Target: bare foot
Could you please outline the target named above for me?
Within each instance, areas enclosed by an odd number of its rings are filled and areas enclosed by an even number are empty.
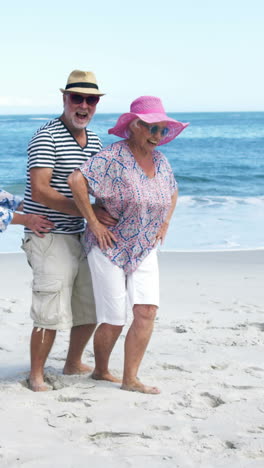
[[[122,380],[116,377],[109,372],[103,373],[101,374],[97,372],[93,372],[91,376],[94,380],[105,380],[111,382],[117,383],[121,383],[122,381]]]
[[[136,381],[128,385],[122,384],[121,389],[128,391],[139,392],[149,394],[160,394],[160,390],[156,387],[148,386],[143,384],[138,380],[136,380]]]
[[[93,371],[93,367],[89,366],[85,364],[81,363],[78,365],[71,365],[66,363],[63,370],[63,374],[67,375],[82,374],[90,373]]]
[[[28,388],[34,392],[43,392],[52,390],[52,387],[46,384],[45,384],[44,380],[43,382],[36,380],[34,381],[33,379],[29,379],[27,380],[28,386]]]

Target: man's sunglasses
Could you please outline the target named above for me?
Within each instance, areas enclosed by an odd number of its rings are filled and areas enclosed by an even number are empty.
[[[79,94],[69,93],[67,93],[69,96],[72,103],[77,105],[82,104],[85,99],[87,105],[94,106],[99,102],[100,98],[101,97],[94,95],[96,96],[90,95],[85,97]]]
[[[164,127],[164,128],[157,126],[159,125],[154,125],[152,126],[143,121],[139,121],[140,124],[148,129],[148,130],[152,135],[156,135],[159,131],[162,137],[164,137],[169,133],[169,129],[168,127]]]

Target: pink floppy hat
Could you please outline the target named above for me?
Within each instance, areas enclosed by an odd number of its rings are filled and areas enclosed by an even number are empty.
[[[165,144],[177,137],[190,123],[182,123],[167,116],[161,101],[158,97],[148,96],[141,96],[132,102],[129,113],[125,113],[120,116],[115,126],[107,131],[109,134],[113,134],[123,138],[129,138],[129,124],[134,120],[138,118],[143,121],[149,124],[162,122],[166,122],[167,127],[169,128],[169,133],[160,140],[159,145]]]

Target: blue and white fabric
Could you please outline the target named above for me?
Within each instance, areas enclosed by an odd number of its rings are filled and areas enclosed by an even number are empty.
[[[13,218],[13,213],[18,207],[21,203],[22,202],[22,198],[18,196],[13,195],[6,191],[2,189],[0,189],[0,233],[6,230],[7,227],[11,222]]]

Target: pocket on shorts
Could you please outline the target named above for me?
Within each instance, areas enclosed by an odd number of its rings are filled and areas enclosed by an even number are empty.
[[[32,298],[31,317],[39,326],[44,327],[50,325],[56,325],[59,323],[60,313],[62,283],[62,279],[57,277],[55,278],[50,275],[41,275],[35,277],[33,281],[32,290]]]
[[[32,247],[32,242],[30,238],[24,238],[26,239],[22,239],[22,243],[21,248],[26,253],[27,261],[30,267],[33,265],[31,265]]]

